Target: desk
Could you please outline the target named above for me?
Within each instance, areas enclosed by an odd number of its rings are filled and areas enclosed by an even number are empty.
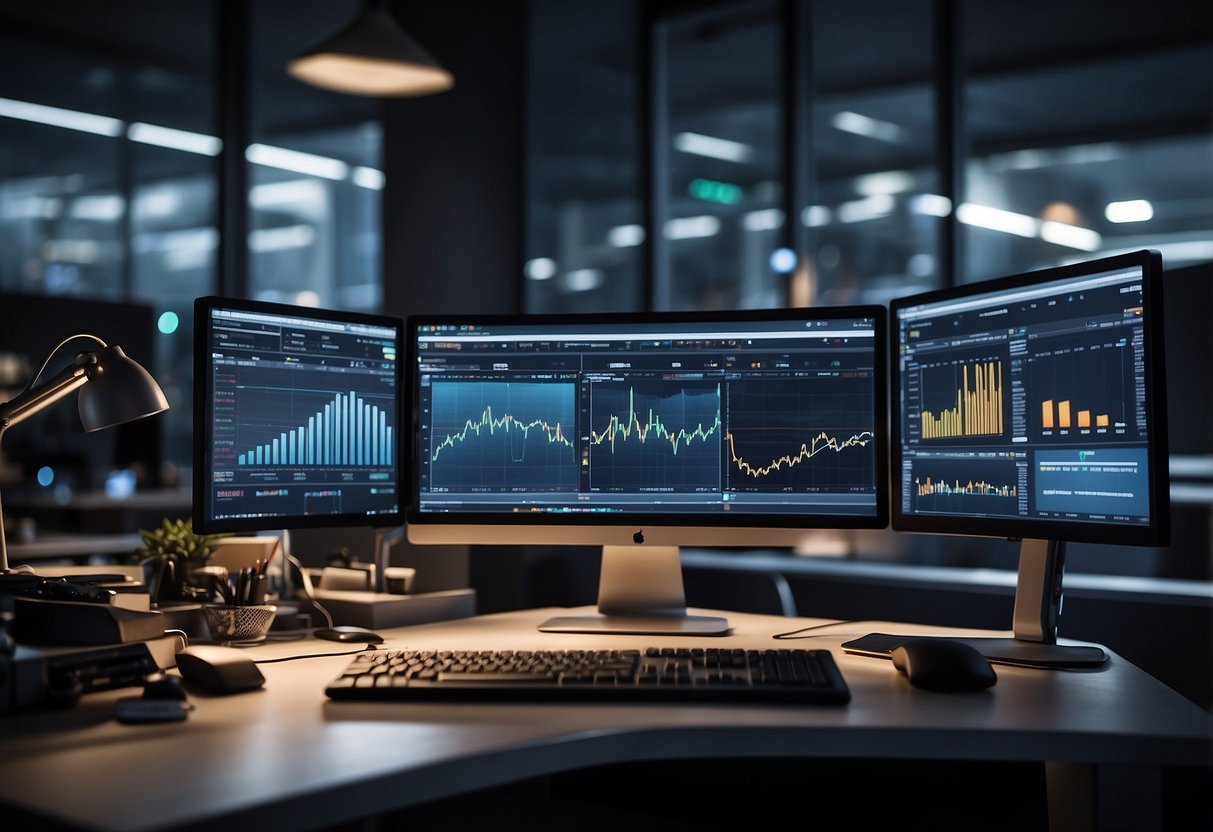
[[[1132,790],[1139,814],[1158,819],[1158,772],[1166,766],[1208,766],[1213,760],[1210,715],[1113,653],[1098,672],[1061,672],[999,666],[999,684],[981,694],[947,695],[911,689],[887,661],[844,654],[838,644],[864,632],[980,633],[882,622],[837,625],[796,641],[772,641],[771,635],[822,621],[727,612],[733,634],[719,639],[541,634],[535,625],[563,609],[512,612],[388,631],[388,647],[511,648],[672,645],[765,647],[784,645],[831,648],[854,696],[849,706],[736,706],[338,703],[326,700],[322,688],[351,661],[347,654],[261,665],[267,679],[265,690],[227,697],[192,696],[197,707],[185,723],[124,726],[112,721],[113,701],[132,690],[90,694],[72,712],[27,714],[0,719],[0,802],[94,830],[216,829],[314,829],[529,778],[606,764],[713,757],[787,757],[1021,761],[1048,762],[1050,811],[1068,812],[1080,828],[1091,819],[1091,784],[1121,771],[1144,775]],[[347,652],[350,646],[310,639],[250,647],[255,657]],[[1122,812],[1126,789],[1099,806],[1098,812]]]

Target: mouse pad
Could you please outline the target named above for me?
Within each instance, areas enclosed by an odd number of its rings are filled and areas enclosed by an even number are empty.
[[[992,663],[1032,667],[1061,667],[1076,668],[1101,666],[1106,660],[1106,654],[1101,648],[1090,646],[1064,646],[1061,656],[1056,645],[1041,644],[1008,638],[958,637],[947,637],[974,646]],[[854,654],[885,658],[889,658],[893,649],[906,640],[920,636],[872,633],[840,644],[843,650]]]

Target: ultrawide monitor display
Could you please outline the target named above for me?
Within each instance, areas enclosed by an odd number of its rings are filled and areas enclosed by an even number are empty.
[[[1169,514],[1160,297],[1157,284],[1162,266],[1158,253],[1143,251],[895,300],[890,306],[895,352],[893,359],[893,527],[901,530],[1150,545],[1166,543]]]
[[[403,321],[397,318],[219,298],[199,298],[195,303],[195,416],[194,525],[201,532],[351,525],[398,526],[404,521],[400,478],[402,391],[400,372]]]
[[[884,307],[867,306],[737,313],[489,317],[419,317],[408,319],[409,385],[413,410],[409,538],[415,542],[596,544],[795,545],[798,528],[887,526]]]

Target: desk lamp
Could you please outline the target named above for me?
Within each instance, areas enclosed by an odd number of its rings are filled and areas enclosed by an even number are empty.
[[[50,352],[25,389],[12,400],[0,404],[0,441],[7,429],[46,408],[79,388],[78,407],[84,431],[91,432],[119,425],[167,410],[170,406],[158,384],[142,366],[125,355],[119,345],[111,346],[97,336],[87,333],[75,333],[60,341]],[[70,365],[53,378],[38,386],[38,379],[57,351],[75,338],[86,338],[97,342],[101,349],[78,353]],[[0,508],[0,576],[12,575],[17,570],[10,570],[4,534],[2,505]]]

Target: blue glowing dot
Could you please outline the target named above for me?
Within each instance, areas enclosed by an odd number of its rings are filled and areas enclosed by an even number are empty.
[[[785,274],[793,272],[796,267],[798,259],[796,253],[790,248],[783,247],[772,252],[770,256],[770,265],[773,271],[777,273]]]
[[[170,311],[165,311],[160,316],[158,320],[158,328],[161,333],[166,334],[172,334],[178,329],[179,323],[179,318],[176,312]]]
[[[44,487],[48,487],[53,483],[55,474],[53,469],[48,466],[42,466],[37,473],[37,480],[40,485]]]

